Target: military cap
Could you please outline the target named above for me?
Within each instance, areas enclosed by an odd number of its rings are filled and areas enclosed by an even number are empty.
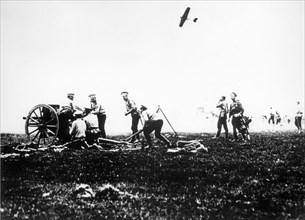
[[[143,104],[142,106],[141,104],[140,109],[145,110],[147,110],[147,106],[146,108]]]
[[[84,113],[78,110],[73,114],[77,117],[81,117],[83,114]]]
[[[128,92],[127,91],[123,91],[122,93],[121,91],[121,95],[126,94],[128,95]]]
[[[231,92],[231,94],[232,94],[236,97],[237,96],[235,92]]]

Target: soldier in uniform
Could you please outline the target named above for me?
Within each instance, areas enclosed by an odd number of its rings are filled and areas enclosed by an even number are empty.
[[[145,106],[141,105],[140,110],[141,115],[143,118],[144,119],[143,132],[149,146],[150,147],[152,147],[152,144],[150,134],[151,133],[154,131],[155,131],[155,137],[164,142],[167,146],[168,147],[170,147],[170,142],[161,134],[161,130],[163,125],[163,120],[160,118],[159,118],[157,114],[150,113]]]
[[[64,108],[62,109],[65,109],[67,111],[71,111],[72,113],[73,115],[76,110],[83,111],[83,109],[82,109],[76,105],[74,103],[74,98],[75,94],[73,93],[67,93],[67,105],[62,107]]]
[[[273,111],[272,107],[270,107],[270,116],[268,120],[269,125],[272,121],[273,126],[275,123],[275,115]]]
[[[302,122],[303,112],[299,101],[297,101],[297,106],[295,120],[295,124],[298,130],[298,134],[300,134],[302,131]]]
[[[90,108],[85,108],[84,115],[84,120],[86,124],[86,139],[89,145],[90,144],[97,143],[98,141],[98,137],[99,137],[101,133],[99,129],[98,123],[98,119],[97,119],[96,115],[92,114],[92,109]]]
[[[243,140],[245,140],[245,141],[250,138],[249,135],[248,130],[245,124],[244,123],[243,117],[244,109],[242,105],[239,100],[236,99],[237,96],[236,93],[232,92],[231,95],[232,102],[230,105],[229,116],[229,120],[228,120],[229,122],[232,116],[232,120],[233,132],[234,140],[232,141],[238,141],[237,130],[242,134]]]
[[[215,138],[218,138],[220,135],[222,126],[224,127],[226,139],[228,138],[228,132],[227,121],[228,105],[226,101],[225,102],[226,97],[224,96],[222,96],[218,103],[217,102],[216,108],[219,108],[220,112],[219,114],[217,126],[218,130],[216,135]]]
[[[90,99],[90,103],[92,111],[91,112],[92,114],[97,115],[99,130],[100,128],[101,136],[104,138],[106,138],[105,126],[106,116],[106,112],[103,106],[102,105],[97,103],[96,96],[95,94],[91,94],[90,96],[89,94]]]
[[[76,120],[73,121],[71,126],[70,129],[69,134],[70,132],[71,138],[72,140],[83,139],[86,137],[86,124],[82,117],[84,115],[82,115],[83,113],[79,111],[76,111],[75,114]]]
[[[69,127],[71,124],[71,122],[75,120],[75,114],[76,110],[83,111],[83,110],[74,104],[74,93],[67,93],[67,103],[64,105],[62,107],[61,111],[60,111],[58,116],[59,118],[59,128],[58,137],[59,139],[64,141],[65,142],[69,141],[71,138],[71,136],[69,132]]]
[[[131,114],[132,120],[132,124],[131,129],[133,134],[137,133],[138,131],[138,125],[140,118],[140,114],[137,109],[137,107],[134,101],[129,99],[128,94],[129,93],[125,91],[121,93],[122,97],[125,102],[126,108],[125,116]],[[133,143],[137,140],[138,142],[139,140],[139,134],[133,136],[130,142]]]
[[[86,137],[86,124],[82,117],[83,115],[84,114],[80,111],[76,111],[75,114],[76,119],[73,121],[69,131],[71,138],[72,142],[71,142],[66,146],[69,146],[69,148],[74,148],[83,147],[87,148],[89,147],[85,139]]]
[[[74,95],[76,94],[72,93],[68,93],[67,95],[67,99],[68,103],[67,101],[67,107],[68,107],[72,110],[73,114],[76,110],[76,108],[74,104]]]
[[[280,124],[281,122],[281,118],[280,114],[276,111],[275,116],[276,121],[276,125]]]

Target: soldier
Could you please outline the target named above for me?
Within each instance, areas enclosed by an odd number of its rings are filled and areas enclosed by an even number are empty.
[[[218,138],[220,135],[222,126],[224,127],[226,139],[228,138],[228,132],[227,121],[228,105],[226,101],[225,102],[226,97],[224,96],[222,96],[218,103],[217,102],[216,108],[219,108],[220,112],[218,117],[218,121],[217,126],[218,130],[216,135],[215,138]]]
[[[86,139],[89,144],[92,144],[97,142],[97,140],[101,133],[98,126],[98,121],[97,116],[91,113],[92,109],[90,108],[85,108],[84,114],[84,118],[86,125],[87,130],[86,131]]]
[[[67,109],[67,111],[71,111],[74,115],[74,112],[77,110],[82,111],[84,110],[74,104],[74,98],[75,94],[73,93],[68,93],[67,96],[67,105],[62,107],[65,109]]]
[[[247,141],[245,140],[250,139],[247,127],[245,126],[243,118],[244,109],[241,103],[236,99],[237,95],[233,92],[232,91],[231,96],[232,102],[230,106],[229,115],[229,120],[228,120],[229,122],[232,116],[233,135],[234,137],[233,143],[234,142],[238,140],[237,131],[238,130],[242,135],[244,141]]]
[[[153,114],[147,111],[147,109],[145,106],[141,105],[140,110],[141,116],[142,116],[144,120],[143,131],[145,137],[148,143],[149,147],[152,147],[152,144],[150,134],[151,133],[154,131],[155,131],[155,137],[164,142],[167,146],[168,147],[170,147],[170,142],[161,134],[161,130],[163,125],[163,120],[160,118],[159,118],[157,114]]]
[[[83,111],[81,108],[77,107],[74,103],[74,93],[68,93],[67,96],[67,102],[66,104],[62,106],[62,108],[59,113],[58,118],[59,116],[59,128],[58,137],[59,139],[64,141],[65,142],[69,141],[71,138],[69,131],[69,126],[70,126],[72,121],[75,120],[75,115],[73,114],[77,111],[75,110]]]
[[[281,123],[281,118],[280,114],[276,111],[275,115],[276,125],[277,125]]]
[[[302,120],[303,112],[299,101],[297,101],[297,106],[295,120],[295,124],[298,130],[298,134],[300,134],[302,131]]]
[[[72,142],[70,142],[67,146],[71,147],[69,148],[74,148],[83,147],[87,148],[89,147],[85,139],[86,137],[86,124],[82,117],[83,115],[84,114],[80,111],[76,111],[75,114],[76,120],[73,121],[69,132],[71,137]]]
[[[90,99],[90,103],[92,111],[91,112],[92,114],[97,115],[99,130],[100,128],[101,136],[104,138],[106,138],[105,126],[106,116],[106,112],[102,105],[97,103],[96,96],[95,94],[91,94],[90,96],[89,94]]]
[[[140,114],[137,109],[137,107],[134,101],[130,100],[128,97],[128,92],[124,91],[121,93],[123,100],[124,100],[126,105],[126,109],[125,116],[131,114],[132,120],[132,124],[131,129],[133,133],[134,134],[138,132],[138,125],[140,118]],[[139,134],[138,134],[134,136],[133,136],[130,142],[133,143],[137,140],[138,142],[139,140]]]
[[[76,111],[75,114],[76,120],[73,121],[69,132],[72,140],[83,139],[86,137],[86,124],[82,117],[82,112],[78,111]]]
[[[268,120],[269,125],[272,121],[273,126],[275,123],[275,115],[273,111],[272,107],[270,107],[270,116]]]

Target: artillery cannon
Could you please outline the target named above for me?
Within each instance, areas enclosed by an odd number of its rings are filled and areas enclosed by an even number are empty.
[[[25,133],[30,141],[35,144],[39,146],[43,146],[47,147],[53,144],[56,139],[63,143],[71,142],[71,136],[69,133],[69,126],[73,120],[75,120],[72,109],[70,107],[64,106],[60,109],[60,105],[46,104],[39,104],[32,108],[28,113],[27,117],[24,117],[25,121]],[[126,141],[130,139],[133,135],[126,139],[127,140],[120,141],[103,138],[98,138],[99,142],[113,144],[128,144]],[[139,134],[142,130],[138,132]]]
[[[32,108],[29,112],[27,116],[28,117],[24,117],[25,121],[25,133],[28,137],[31,142],[36,144],[39,146],[48,146],[52,145],[57,138],[62,141],[65,142],[70,140],[69,129],[69,125],[70,121],[74,119],[73,113],[70,109],[66,108],[60,109],[60,105],[56,105],[50,104],[51,105],[43,104],[39,104]]]

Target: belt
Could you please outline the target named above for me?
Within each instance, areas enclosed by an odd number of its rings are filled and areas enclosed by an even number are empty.
[[[92,127],[88,128],[88,130],[92,130],[99,129],[99,127]]]

